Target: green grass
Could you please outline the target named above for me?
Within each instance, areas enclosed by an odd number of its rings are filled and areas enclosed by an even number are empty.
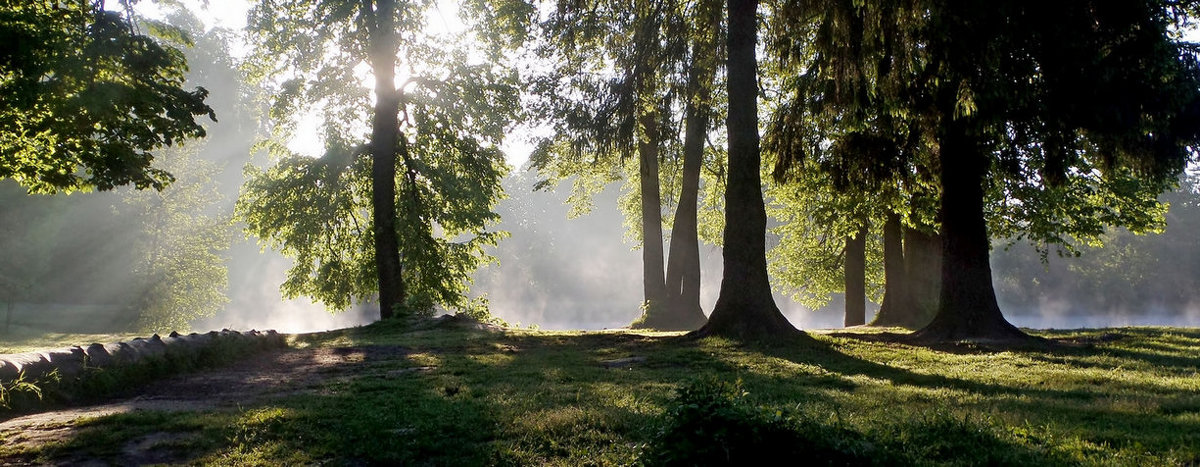
[[[840,454],[832,462],[933,465],[1194,465],[1200,461],[1200,329],[1144,328],[1037,332],[1044,337],[1083,343],[1049,350],[995,351],[966,346],[940,350],[815,333],[814,340],[781,345],[748,345],[720,339],[689,341],[670,333],[510,331],[500,334],[458,330],[406,331],[397,324],[385,323],[348,330],[301,336],[292,342],[293,347],[403,346],[398,356],[369,361],[349,379],[332,379],[317,393],[288,396],[237,410],[173,413],[142,412],[82,421],[75,437],[28,452],[0,446],[0,455],[51,463],[81,459],[120,460],[120,447],[155,432],[172,435],[168,461],[232,465],[274,464],[539,465],[621,465],[672,458],[662,453],[688,445],[719,447],[703,464],[720,463],[720,452],[752,452],[805,453],[811,446]]]
[[[106,343],[127,341],[136,337],[145,337],[144,334],[123,333],[105,334],[89,334],[50,332],[30,327],[14,325],[10,328],[8,333],[0,332],[0,354],[14,354],[46,349],[76,346],[85,346],[92,343]]]

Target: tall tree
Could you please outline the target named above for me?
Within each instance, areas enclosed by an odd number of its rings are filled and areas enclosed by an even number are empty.
[[[846,238],[844,256],[845,306],[844,325],[848,327],[866,324],[865,302],[866,298],[865,282],[866,260],[866,238],[868,234],[868,227],[864,223],[856,233]]]
[[[1021,339],[1025,336],[1003,318],[995,298],[989,260],[989,238],[985,214],[985,185],[996,160],[1018,168],[1020,178],[1039,178],[1042,192],[1052,194],[1075,181],[1102,174],[1100,181],[1120,179],[1132,169],[1137,176],[1128,180],[1159,192],[1173,182],[1197,142],[1200,78],[1196,57],[1171,39],[1167,29],[1183,12],[1167,2],[1150,1],[1097,4],[1083,1],[1033,5],[960,2],[933,5],[928,40],[930,68],[940,75],[931,95],[932,107],[938,116],[942,190],[943,282],[938,312],[932,323],[917,334],[925,339]]]
[[[941,250],[940,237],[917,228],[907,226],[897,220],[892,228],[885,225],[884,242],[884,263],[886,287],[885,295],[880,309],[870,324],[874,326],[896,326],[918,329],[928,324],[936,310],[941,281],[940,268],[940,258]]]
[[[890,51],[902,47],[907,38],[894,29],[905,20],[891,3],[860,7],[876,14],[870,17],[848,2],[789,1],[776,4],[770,24],[768,47],[770,84],[780,97],[771,109],[772,118],[766,130],[764,149],[774,160],[774,180],[786,194],[787,186],[806,187],[817,196],[807,196],[814,205],[795,204],[796,197],[783,197],[772,211],[800,226],[780,226],[779,231],[795,232],[807,229],[850,239],[863,219],[882,227],[883,301],[878,316],[889,322],[888,315],[907,315],[908,304],[902,254],[901,219],[918,220],[932,216],[933,209],[914,200],[928,196],[935,181],[930,175],[932,145],[921,133],[924,124],[874,88],[890,89],[905,85],[896,78],[912,67],[901,51],[894,57]],[[816,219],[785,212],[788,208],[823,213]],[[830,266],[820,261],[792,267],[816,271]],[[795,248],[790,236],[785,236],[777,248]],[[875,241],[870,249],[872,255],[880,255],[880,245]],[[840,48],[823,47],[830,42],[847,44]],[[880,55],[895,61],[876,60]]]
[[[159,189],[173,181],[170,173],[152,165],[157,149],[206,135],[196,117],[206,115],[215,121],[213,111],[204,101],[208,93],[203,87],[190,92],[183,89],[187,65],[183,53],[168,42],[139,33],[143,26],[158,35],[189,46],[190,40],[181,30],[156,22],[135,24],[132,13],[106,10],[103,1],[62,2],[47,0],[8,2],[0,11],[0,41],[12,45],[0,51],[0,178],[12,178],[32,192],[48,193],[86,189],[108,190],[120,185]],[[132,2],[121,2],[128,9]]]
[[[904,265],[908,288],[908,303],[912,308],[908,310],[896,310],[903,312],[901,317],[882,315],[872,324],[892,326],[897,325],[917,329],[926,326],[936,313],[941,285],[941,258],[942,248],[940,235],[935,232],[931,233],[927,231],[928,227],[919,228],[905,227],[903,237]]]
[[[275,80],[279,89],[271,112],[286,136],[302,111],[320,113],[325,122],[327,151],[320,160],[304,160],[279,143],[268,144],[280,161],[276,167],[256,174],[239,203],[239,213],[254,233],[299,259],[283,288],[288,295],[308,294],[339,310],[377,293],[382,319],[400,310],[422,313],[437,303],[456,308],[469,307],[463,295],[471,270],[489,257],[481,249],[502,237],[486,228],[497,219],[491,208],[502,194],[499,181],[508,168],[498,147],[518,105],[512,76],[498,72],[492,63],[470,64],[466,51],[456,50],[425,31],[424,18],[430,2],[307,0],[263,1],[252,11],[249,29],[260,39],[252,67],[259,77]],[[372,72],[374,96],[358,85],[355,68],[364,62]],[[403,56],[411,76],[397,86],[398,56]],[[371,167],[366,173],[358,160],[369,155]],[[359,144],[362,129],[370,127],[367,144]],[[309,212],[309,217],[296,216],[288,211]]]
[[[794,335],[799,333],[780,312],[773,299],[767,271],[765,242],[766,215],[762,192],[757,110],[758,84],[756,51],[758,22],[757,0],[729,0],[727,4],[728,58],[727,62],[729,175],[726,190],[726,218],[723,255],[724,266],[720,294],[707,323],[694,334],[698,336],[721,335],[743,338],[769,338]]]
[[[1154,202],[1145,195],[1167,187],[1195,142],[1196,56],[1169,39],[1167,27],[1187,13],[1171,3],[1150,1],[1100,5],[1083,1],[1052,4],[918,1],[865,4],[830,2],[824,19],[813,36],[811,56],[826,57],[828,66],[806,67],[847,92],[832,101],[849,129],[870,127],[886,118],[903,119],[931,161],[917,166],[936,168],[939,187],[943,285],[936,319],[918,335],[928,339],[1023,339],[1025,335],[1005,321],[996,303],[990,272],[988,223],[1037,241],[1064,242],[1069,235],[1091,235],[1094,225],[1117,224],[1143,227],[1153,222]],[[805,2],[790,2],[795,11],[804,10]],[[868,152],[862,160],[880,161]]]
[[[636,154],[636,174],[631,171],[624,176],[638,185],[629,191],[636,218],[631,227],[638,235],[643,254],[644,313],[632,326],[665,329],[694,329],[704,322],[699,305],[699,253],[696,215],[708,122],[710,89],[716,72],[714,50],[720,28],[713,24],[720,10],[713,0],[685,1],[658,0],[635,2],[599,2],[590,9],[563,3],[541,25],[546,43],[538,51],[559,65],[553,74],[535,79],[535,87],[546,103],[538,109],[543,118],[556,119],[557,143],[545,145],[532,159],[535,167],[552,181],[576,175],[575,188],[603,185],[584,178],[590,174],[605,182],[619,177]],[[683,158],[683,167],[666,270],[663,266],[662,210],[672,199],[663,189]],[[679,114],[683,114],[685,140],[682,150],[671,135]],[[596,165],[608,165],[609,171],[596,171]]]
[[[671,296],[667,288],[664,266],[664,249],[662,239],[662,202],[660,189],[659,148],[661,137],[658,125],[658,116],[653,111],[641,116],[642,135],[638,143],[639,187],[641,210],[641,230],[642,234],[644,307],[648,315],[668,306]]]
[[[406,296],[402,274],[396,224],[396,178],[397,150],[400,146],[399,123],[400,100],[395,81],[395,71],[399,49],[396,19],[397,6],[395,0],[377,0],[373,20],[366,23],[368,36],[367,60],[374,78],[375,103],[370,142],[370,150],[372,161],[372,212],[375,264],[378,275],[378,295],[381,319],[388,319],[404,304]]]
[[[699,261],[698,200],[706,140],[713,111],[712,90],[720,57],[721,4],[714,0],[701,0],[693,4],[694,11],[690,16],[688,66],[685,91],[683,156],[681,188],[672,227],[666,274],[666,285],[670,295],[672,312],[669,319],[689,328],[697,327],[703,323],[704,316],[700,305],[701,271]]]

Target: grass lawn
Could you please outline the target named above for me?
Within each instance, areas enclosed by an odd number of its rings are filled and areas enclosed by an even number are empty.
[[[715,465],[727,461],[727,455],[792,456],[787,463],[958,465],[1196,465],[1200,459],[1200,329],[1140,328],[1036,332],[1043,337],[1077,343],[1048,350],[996,351],[967,346],[938,349],[813,333],[813,339],[774,345],[748,345],[719,339],[687,340],[671,333],[432,330],[408,331],[396,324],[383,323],[360,328],[293,337],[292,347],[388,347],[387,357],[367,361],[349,378],[331,378],[314,391],[281,396],[235,409],[171,413],[145,411],[77,421],[74,436],[22,453],[0,440],[0,455],[41,462],[87,459],[120,461],[124,445],[153,434],[165,450],[161,462],[195,462],[208,464],[603,465],[627,465],[649,460]],[[682,451],[704,453],[700,460],[677,456]]]
[[[38,350],[75,346],[86,346],[92,343],[105,343],[127,341],[136,337],[146,337],[146,334],[131,333],[91,334],[51,332],[24,326],[12,326],[7,334],[0,332],[0,354],[15,354]]]

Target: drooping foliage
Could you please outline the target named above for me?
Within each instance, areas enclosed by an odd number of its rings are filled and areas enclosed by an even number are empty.
[[[765,75],[777,95],[764,136],[764,151],[773,166],[772,216],[786,221],[776,229],[782,240],[770,253],[778,287],[793,292],[804,289],[810,301],[843,289],[844,243],[864,224],[874,227],[868,243],[867,289],[872,300],[884,303],[880,317],[894,308],[909,308],[900,239],[882,233],[894,233],[896,218],[910,226],[925,228],[935,226],[935,209],[927,200],[936,199],[937,186],[930,169],[934,143],[923,130],[927,125],[875,87],[893,91],[909,84],[903,81],[914,65],[901,48],[912,40],[901,26],[913,20],[892,3],[859,8],[847,2],[787,1],[773,4],[766,42],[769,55]],[[852,46],[832,49],[825,44],[846,41]]]
[[[152,164],[156,151],[206,134],[197,117],[206,115],[215,121],[214,112],[204,101],[209,92],[203,88],[183,90],[187,66],[184,54],[177,47],[190,45],[190,38],[179,29],[157,22],[134,23],[126,0],[123,11],[105,10],[103,1],[7,1],[0,10],[0,42],[6,44],[0,51],[0,178],[12,178],[32,192],[47,193],[85,189],[107,190],[122,185],[161,189],[173,180],[169,172]]]
[[[1186,21],[1186,9],[1172,3],[1150,1],[1097,4],[1083,1],[1054,3],[905,1],[862,4],[827,2],[825,10],[813,9],[810,2],[784,2],[800,15],[826,15],[811,32],[813,65],[805,69],[835,87],[835,113],[782,111],[783,123],[799,128],[832,120],[851,130],[889,128],[880,124],[902,122],[912,133],[901,141],[917,141],[932,158],[922,165],[937,172],[941,197],[940,218],[944,249],[940,311],[928,336],[958,338],[1020,336],[1001,316],[995,302],[988,262],[989,232],[1055,243],[1094,239],[1106,224],[1124,224],[1135,230],[1153,230],[1163,213],[1153,196],[1171,184],[1196,141],[1197,65],[1193,50],[1175,40],[1170,28]],[[851,145],[858,135],[837,133],[829,140],[809,140],[809,147]],[[868,166],[899,167],[867,150],[854,159]]]
[[[546,177],[545,187],[573,177],[574,201],[587,208],[590,196],[609,183],[625,179],[626,191],[620,202],[632,240],[643,249],[644,314],[633,325],[666,329],[694,329],[704,321],[699,302],[700,279],[698,210],[719,204],[713,190],[722,184],[723,163],[707,142],[710,128],[721,111],[713,90],[717,87],[723,32],[720,1],[687,1],[600,2],[593,5],[561,4],[538,22],[539,41],[535,47],[537,56],[554,64],[554,69],[531,78],[534,95],[539,97],[532,109],[537,118],[553,122],[555,133],[532,156],[533,167]],[[663,252],[664,227],[670,227],[670,251]]]
[[[488,229],[498,218],[491,209],[502,195],[500,181],[508,169],[499,145],[518,105],[515,78],[489,63],[478,63],[437,36],[424,33],[424,15],[432,2],[396,3],[389,21],[367,2],[300,1],[264,2],[252,12],[251,29],[262,40],[251,67],[262,77],[272,80],[279,91],[272,103],[272,119],[279,124],[279,139],[290,135],[303,112],[318,114],[324,121],[324,155],[317,159],[297,154],[278,142],[266,144],[278,162],[266,170],[251,169],[251,177],[238,204],[238,212],[252,233],[298,260],[282,288],[287,296],[308,295],[336,310],[376,296],[382,284],[379,233],[394,237],[401,287],[399,308],[412,313],[429,312],[434,305],[460,309],[476,309],[483,304],[464,298],[472,270],[489,260],[482,247],[495,244],[503,235]],[[356,84],[366,68],[375,73],[375,102],[366,87]],[[406,73],[398,87],[378,78],[394,67]],[[386,21],[393,26],[395,53],[379,37],[387,36]],[[395,203],[391,214],[378,211],[382,203]],[[379,227],[389,216],[395,218],[392,229]],[[402,62],[389,66],[387,54],[395,54]],[[380,198],[380,189],[394,190],[394,197]],[[388,129],[398,130],[392,143]],[[395,311],[385,306],[384,317]]]
[[[772,184],[768,189],[768,215],[780,222],[769,230],[778,237],[778,242],[768,252],[768,264],[774,288],[782,292],[807,308],[818,309],[828,304],[832,294],[844,292],[846,237],[853,236],[862,225],[876,226],[881,223],[871,221],[876,217],[876,210],[853,193],[846,193],[829,190],[824,181],[807,174],[784,184]],[[865,290],[868,299],[877,303],[881,300],[883,292],[883,276],[880,237],[872,234],[866,240],[867,265]]]

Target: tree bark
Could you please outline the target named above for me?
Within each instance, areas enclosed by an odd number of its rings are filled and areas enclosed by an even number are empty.
[[[665,308],[668,302],[668,291],[665,283],[663,238],[662,233],[661,198],[659,180],[658,146],[660,139],[657,117],[653,112],[641,116],[641,125],[645,134],[638,144],[641,199],[642,244],[644,303],[646,314],[654,314]]]
[[[698,40],[693,46],[693,57],[689,74],[688,89],[689,93],[685,111],[685,132],[683,148],[683,164],[681,192],[673,223],[667,264],[666,285],[669,296],[669,312],[661,316],[644,316],[641,322],[645,327],[676,330],[693,330],[703,325],[706,319],[700,304],[701,271],[700,267],[697,216],[699,183],[702,167],[705,138],[709,122],[706,108],[710,93],[703,80],[711,80],[711,72],[695,58],[701,49]]]
[[[844,251],[844,292],[845,304],[844,327],[857,326],[865,324],[865,304],[866,300],[865,287],[865,246],[868,229],[865,222],[854,236],[847,236]]]
[[[886,216],[885,223],[883,227],[883,243],[885,282],[885,288],[884,297],[879,311],[871,324],[875,326],[908,326],[915,327],[925,323],[916,323],[915,311],[909,298],[909,277],[906,271],[906,263],[907,259],[904,255],[902,234],[903,228],[899,214],[890,211]]]
[[[927,325],[936,313],[941,286],[941,260],[942,244],[940,235],[927,233],[919,229],[906,227],[903,234],[905,266],[908,286],[908,300],[913,309],[913,322],[902,325],[916,329]]]
[[[397,308],[403,305],[406,298],[402,275],[396,224],[396,149],[399,138],[399,96],[394,83],[398,41],[395,29],[395,0],[378,0],[375,12],[375,28],[370,38],[370,64],[375,80],[376,101],[371,132],[373,225],[376,266],[379,279],[380,320],[391,318]]]
[[[759,141],[757,111],[757,68],[755,48],[757,44],[757,0],[728,0],[727,16],[728,32],[728,57],[727,68],[728,114],[727,120],[729,167],[726,193],[726,219],[723,254],[724,269],[719,297],[706,325],[695,332],[694,336],[721,335],[741,339],[765,339],[801,335],[784,317],[774,302],[768,278],[765,255],[766,214],[761,190]]]
[[[914,334],[917,339],[931,341],[1009,341],[1030,339],[1027,335],[1005,320],[998,306],[993,286],[989,261],[990,239],[987,232],[984,214],[983,184],[989,162],[965,118],[951,119],[947,112],[940,138],[941,211],[943,247],[942,264],[942,286],[937,314],[929,325]]]

